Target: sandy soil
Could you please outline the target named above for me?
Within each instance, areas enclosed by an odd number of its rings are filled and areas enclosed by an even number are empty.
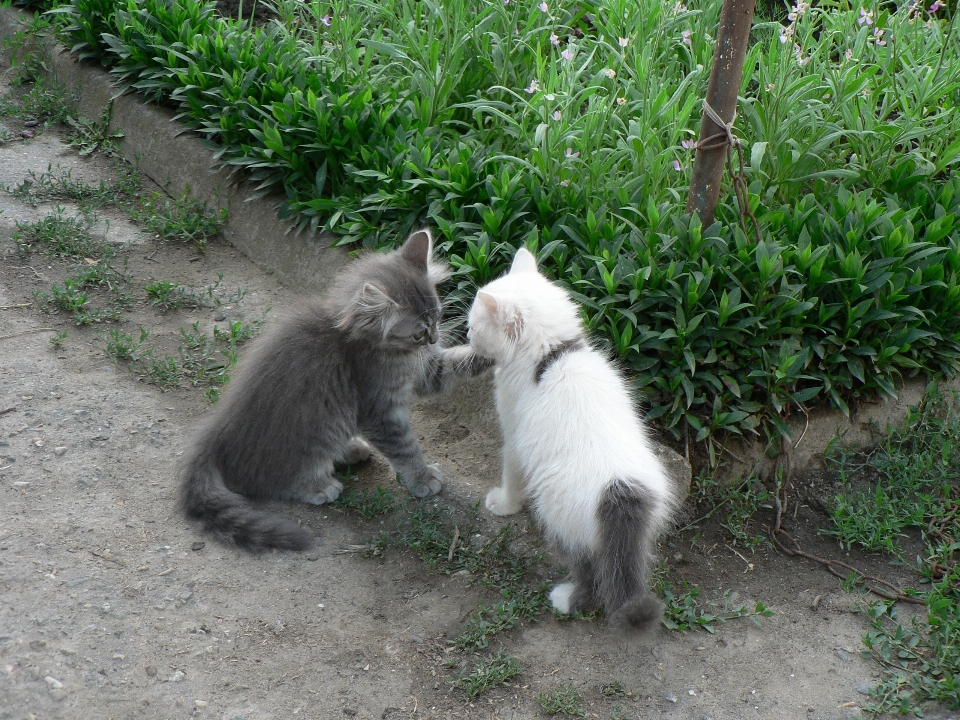
[[[716,524],[663,541],[674,586],[696,585],[705,603],[728,591],[750,605],[760,599],[777,613],[758,627],[746,619],[718,625],[716,633],[666,631],[635,638],[610,631],[601,620],[562,622],[550,616],[496,637],[524,668],[515,682],[467,702],[449,686],[447,661],[462,659],[446,644],[478,604],[497,600],[465,576],[436,575],[414,556],[397,550],[372,559],[339,550],[378,533],[381,524],[335,507],[310,508],[277,503],[275,509],[316,529],[320,542],[315,552],[251,554],[210,542],[182,519],[175,506],[175,467],[193,422],[209,409],[202,390],[187,385],[163,392],[106,355],[103,334],[113,326],[135,336],[142,325],[158,354],[176,351],[180,330],[197,322],[208,334],[218,321],[270,319],[299,294],[216,240],[202,256],[187,246],[160,243],[117,211],[101,211],[101,230],[127,260],[137,298],[117,325],[77,327],[67,313],[49,313],[33,296],[74,273],[73,262],[36,252],[20,253],[10,238],[16,222],[40,219],[53,210],[0,196],[0,718],[224,718],[544,718],[533,696],[570,682],[578,689],[588,718],[859,718],[864,686],[878,678],[878,665],[858,654],[867,623],[833,577],[816,566],[781,556],[764,546],[754,554],[732,548]],[[440,462],[449,481],[439,502],[457,507],[476,503],[499,476],[497,438],[454,397],[420,404],[416,418],[426,454]],[[89,180],[113,178],[111,163],[103,157],[81,158],[61,142],[63,128],[53,128],[30,139],[0,144],[0,181],[9,187],[58,164]],[[147,302],[141,286],[155,278],[205,288],[221,274],[220,307],[159,311]],[[838,550],[814,534],[823,516],[805,505],[791,526],[811,549],[836,556]],[[391,485],[386,465],[375,461],[362,470],[359,486]],[[604,697],[597,686],[617,680],[634,693],[626,700]],[[853,558],[869,569],[897,573],[878,558]],[[536,534],[522,518],[515,521],[519,536],[535,544]],[[49,340],[63,329],[69,334],[59,350]],[[488,394],[486,378],[463,392]],[[238,286],[247,292],[240,304],[227,301]],[[548,562],[542,572],[555,579],[561,572]],[[7,118],[6,128],[18,134],[20,122]],[[487,517],[491,533],[500,522]]]

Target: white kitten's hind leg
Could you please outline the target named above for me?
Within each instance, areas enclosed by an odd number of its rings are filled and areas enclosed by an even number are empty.
[[[571,600],[576,590],[576,584],[572,582],[567,582],[555,586],[549,594],[549,598],[553,607],[559,612],[563,614],[569,614],[571,605]]]
[[[506,445],[503,450],[504,458],[501,486],[490,491],[486,497],[485,504],[488,510],[497,516],[505,516],[515,514],[522,509],[524,501],[524,489],[522,473],[514,452]]]

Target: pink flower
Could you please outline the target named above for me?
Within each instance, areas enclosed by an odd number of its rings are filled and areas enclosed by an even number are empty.
[[[859,11],[860,15],[859,19],[857,20],[858,24],[863,25],[872,25],[874,21],[873,18],[873,11],[868,11],[861,7]]]
[[[565,151],[565,157],[569,159],[576,159],[581,154],[578,152],[574,152],[569,146]]]
[[[525,93],[532,94],[540,90],[540,86],[537,80],[533,79],[529,87],[525,88]]]
[[[551,44],[555,46],[559,46],[560,42],[559,38],[558,37],[555,33],[551,33],[550,37],[549,39]]]
[[[940,9],[945,6],[937,0],[930,6],[929,11],[931,13],[936,13]]]
[[[330,27],[332,19],[330,14],[328,12],[328,14],[321,18],[320,21],[322,23],[327,27]]]
[[[681,146],[686,149],[692,149],[696,147],[696,141],[686,139],[681,141]]]
[[[549,8],[547,3],[545,2],[541,2],[538,7],[542,12],[547,13],[549,12]]]
[[[561,55],[564,60],[568,61],[572,60],[574,56],[574,52],[572,48],[568,48],[562,52]]]
[[[877,46],[885,46],[887,42],[882,39],[885,32],[885,30],[881,28],[875,28],[874,33],[874,41]]]
[[[692,34],[691,30],[687,29],[682,31],[681,34],[683,44],[688,45],[686,46],[691,46],[692,42],[691,40]]]
[[[554,112],[552,116],[555,121],[559,121],[562,120],[562,115],[561,111],[558,110]]]
[[[674,160],[673,162],[673,166],[675,170],[675,171],[680,172],[684,171],[687,167],[687,165],[682,165],[678,160]]]

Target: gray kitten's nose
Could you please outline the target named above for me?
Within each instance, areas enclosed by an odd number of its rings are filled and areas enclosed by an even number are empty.
[[[429,333],[429,340],[430,344],[436,344],[439,339],[439,334],[438,325],[434,324],[430,326]]]

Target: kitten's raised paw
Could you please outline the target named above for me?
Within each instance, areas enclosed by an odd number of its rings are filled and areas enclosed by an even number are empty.
[[[559,612],[563,614],[569,614],[571,607],[571,601],[576,589],[576,583],[563,583],[555,586],[550,592],[549,598],[553,607]]]
[[[426,472],[421,478],[406,485],[408,489],[415,497],[422,498],[438,494],[442,487],[442,473],[437,465],[430,465],[426,467]]]
[[[288,499],[318,506],[332,502],[336,500],[344,489],[342,483],[336,480],[329,480],[322,489],[301,490],[294,493],[289,493],[286,499]]]
[[[514,514],[518,512],[522,509],[522,502],[508,497],[507,493],[501,486],[490,491],[486,496],[485,505],[490,512],[498,516],[505,516]]]
[[[364,462],[369,459],[372,453],[372,448],[364,440],[359,437],[354,437],[348,443],[337,462],[337,466],[351,466]]]

